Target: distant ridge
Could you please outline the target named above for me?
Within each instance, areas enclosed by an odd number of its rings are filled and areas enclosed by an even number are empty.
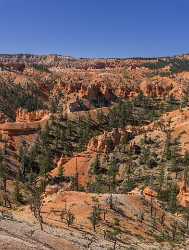
[[[2,58],[19,58],[17,59],[26,58],[35,58],[52,57],[56,57],[60,58],[69,59],[90,60],[151,60],[164,59],[168,59],[172,58],[189,56],[189,53],[180,54],[176,55],[168,56],[160,56],[154,57],[156,56],[149,57],[145,57],[141,56],[137,57],[77,57],[79,58],[72,56],[68,55],[56,54],[40,54],[22,53],[15,53],[11,54],[7,53],[1,53],[0,56]]]

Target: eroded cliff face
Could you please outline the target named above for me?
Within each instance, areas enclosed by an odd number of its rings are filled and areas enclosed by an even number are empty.
[[[48,106],[49,99],[59,97],[61,92],[63,97],[63,108],[65,112],[74,112],[90,110],[100,107],[110,106],[121,99],[125,100],[135,97],[142,91],[144,95],[152,97],[164,98],[171,97],[175,98],[179,100],[185,96],[188,90],[188,77],[187,72],[177,73],[169,75],[171,68],[171,64],[161,68],[155,71],[147,65],[149,64],[158,63],[158,60],[139,60],[132,59],[124,60],[114,59],[108,60],[104,59],[100,60],[92,60],[88,59],[78,60],[71,58],[67,58],[56,56],[51,57],[48,59],[45,57],[14,57],[6,57],[0,58],[1,64],[18,64],[18,69],[20,65],[24,64],[24,70],[18,71],[11,67],[4,69],[3,66],[0,75],[1,81],[6,81],[10,86],[19,85],[26,87],[27,91],[39,92],[40,100]],[[160,76],[164,73],[169,76]],[[0,100],[5,101],[3,96]],[[31,86],[35,86],[33,91]],[[16,110],[11,111],[16,113]]]
[[[146,79],[140,83],[140,89],[144,94],[144,95],[152,97],[160,97],[165,98],[165,97],[170,95],[170,93],[174,88],[174,87],[176,84],[174,80],[175,79],[170,79],[166,77],[155,77],[157,78],[147,79]]]
[[[9,121],[11,120],[2,112],[0,112],[0,124],[2,124]]]
[[[29,112],[20,109],[17,111],[17,115],[16,122],[7,122],[0,124],[0,133],[3,135],[11,136],[18,135],[18,136],[26,133],[28,134],[32,133],[36,133],[41,129],[48,123],[50,116],[49,112],[45,111]]]
[[[45,110],[41,110],[33,112],[27,112],[27,110],[25,110],[21,108],[17,110],[16,115],[16,122],[23,122],[21,123],[33,122],[42,120],[43,118],[49,115],[49,111]]]
[[[172,72],[172,60],[169,64],[168,59],[140,60],[100,59],[96,60],[67,58],[56,56],[22,57],[4,58],[0,58],[0,99],[1,103],[0,108],[0,147],[6,154],[8,173],[8,193],[12,194],[15,176],[20,173],[21,165],[18,159],[18,153],[20,146],[25,142],[30,146],[40,142],[39,138],[41,129],[51,120],[51,113],[55,122],[61,127],[70,126],[70,131],[64,130],[59,131],[54,123],[54,128],[45,144],[49,139],[49,147],[52,159],[51,165],[52,169],[48,173],[49,183],[44,193],[44,199],[42,214],[45,223],[65,229],[65,221],[61,216],[67,207],[76,217],[76,225],[68,229],[71,236],[77,227],[76,239],[81,230],[87,230],[91,237],[92,229],[89,218],[94,207],[94,195],[103,211],[108,211],[102,224],[102,218],[95,234],[99,237],[101,243],[94,245],[100,247],[103,240],[102,232],[114,228],[113,219],[115,218],[120,221],[122,234],[126,229],[125,242],[131,239],[135,241],[137,237],[149,239],[150,244],[157,239],[151,232],[160,233],[172,229],[174,222],[181,223],[174,214],[167,213],[159,204],[159,183],[162,166],[164,171],[163,175],[164,183],[162,190],[167,191],[167,184],[170,179],[177,184],[179,191],[177,198],[178,203],[186,209],[189,205],[189,189],[187,183],[183,179],[183,168],[176,176],[175,169],[171,169],[172,163],[166,160],[164,154],[169,130],[170,144],[174,146],[175,140],[179,138],[179,152],[182,158],[189,149],[189,110],[187,103],[189,76],[189,72]],[[100,116],[102,114],[113,120],[110,113],[114,109],[117,117],[119,110],[114,108],[127,99],[134,106],[135,118],[143,120],[136,123],[128,119],[128,126],[113,129],[114,125],[106,121],[101,123]],[[158,105],[169,105],[170,100],[180,103],[169,109],[162,108],[156,117],[148,105],[137,105],[140,98],[133,100],[139,95],[148,102],[159,101]],[[27,221],[32,217],[29,206],[23,205],[19,211],[15,208],[14,213]],[[76,132],[82,125],[86,131],[90,127],[81,122],[89,122],[91,130],[96,130],[87,137],[85,131]],[[40,152],[32,163],[41,166],[49,163],[51,159],[40,162]],[[107,200],[112,193],[115,198],[116,207],[112,209]],[[142,117],[143,109],[152,115],[154,119]],[[71,152],[66,151],[66,140],[72,143]],[[161,220],[165,212],[166,216],[164,226]],[[88,141],[81,141],[85,135]],[[107,243],[102,247],[107,248]],[[15,104],[13,98],[17,98]]]
[[[124,137],[128,136],[128,135],[130,132],[126,129],[114,129],[110,132],[105,131],[103,134],[96,137],[93,137],[89,142],[87,147],[87,151],[93,153],[91,152],[102,153],[107,153],[112,151],[121,141]]]
[[[179,189],[180,187],[179,193],[177,197],[179,202],[181,206],[185,208],[189,207],[189,188],[187,183],[186,180],[183,180],[180,184]]]

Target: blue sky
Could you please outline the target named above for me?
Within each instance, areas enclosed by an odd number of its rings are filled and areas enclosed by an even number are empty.
[[[189,53],[189,0],[0,0],[0,53],[25,53],[46,54],[55,53],[80,57],[119,57],[154,56],[171,55],[183,53]]]

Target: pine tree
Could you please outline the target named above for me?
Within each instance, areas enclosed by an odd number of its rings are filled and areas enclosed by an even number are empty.
[[[52,161],[50,153],[50,151],[44,151],[44,153],[39,156],[39,161],[40,171],[40,175],[47,176],[48,174],[52,169]]]
[[[1,183],[4,192],[6,192],[7,188],[6,187],[7,178],[8,174],[7,171],[7,167],[5,159],[5,157],[1,152],[0,155],[0,178],[2,185]]]
[[[164,184],[165,175],[165,171],[163,166],[161,166],[161,167],[158,179],[159,189],[158,187],[159,191],[158,189],[159,193],[162,191],[162,188]]]
[[[27,143],[23,142],[19,149],[18,158],[19,164],[20,162],[20,176],[23,180],[24,181],[26,177],[26,172],[29,171],[28,167],[29,163],[29,159],[27,150],[26,145],[26,144]]]
[[[119,238],[117,237],[120,235],[121,231],[120,226],[120,222],[118,218],[114,218],[114,223],[113,223],[111,231],[108,233],[108,237],[113,241],[113,248],[114,250],[116,249],[116,245]]]
[[[17,176],[15,183],[15,185],[13,195],[15,201],[19,203],[23,203],[23,196],[21,192],[20,187],[19,179]]]
[[[64,180],[64,167],[62,166],[60,166],[58,175],[60,179],[61,182],[65,181]]]
[[[169,199],[168,204],[171,211],[171,212],[175,213],[173,212],[176,212],[177,206],[177,188],[176,184],[173,184],[172,182],[170,189],[169,195]]]
[[[100,174],[101,166],[100,160],[98,155],[97,155],[95,160],[91,165],[91,169],[93,174],[96,175]]]
[[[117,164],[116,160],[115,159],[111,161],[109,165],[109,167],[107,173],[109,177],[109,191],[115,191],[116,185],[116,177],[118,173],[119,170]]]
[[[92,197],[93,204],[92,206],[92,210],[90,214],[89,219],[93,227],[94,232],[96,232],[96,227],[99,223],[101,219],[101,210],[98,198],[94,197]]]

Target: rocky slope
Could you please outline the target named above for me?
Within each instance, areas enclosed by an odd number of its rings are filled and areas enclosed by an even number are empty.
[[[0,226],[0,249],[45,249],[187,249],[188,241],[188,208],[189,194],[188,190],[189,114],[188,101],[189,61],[187,56],[168,58],[138,59],[79,59],[54,55],[44,56],[22,55],[0,55],[0,144],[1,148],[0,167],[0,203],[2,211],[8,211],[9,217],[2,216]],[[48,183],[37,204],[38,195],[34,191],[39,189],[37,184],[45,179]],[[41,212],[44,226],[43,232],[39,228],[40,216],[35,214],[32,205]],[[96,231],[94,232],[94,221],[96,221]],[[12,208],[6,208],[8,203]],[[68,226],[68,218],[71,222]]]

